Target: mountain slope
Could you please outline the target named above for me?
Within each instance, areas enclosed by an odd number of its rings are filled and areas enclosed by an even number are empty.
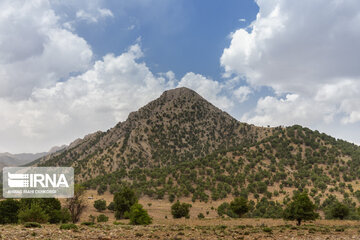
[[[135,167],[156,167],[169,165],[205,156],[217,149],[232,147],[245,142],[253,142],[268,130],[239,122],[226,113],[212,105],[195,92],[185,87],[164,92],[159,98],[151,102],[137,111],[130,114],[127,120],[118,124],[106,132],[98,132],[91,134],[71,145],[63,152],[51,155],[36,163],[40,166],[74,166],[78,180],[85,180],[121,169],[131,169]]]
[[[185,88],[165,91],[160,97],[137,111],[130,114],[127,120],[118,124],[106,132],[96,132],[74,142],[65,150],[40,159],[36,164],[40,166],[74,166],[77,177],[75,178],[89,188],[97,189],[100,194],[106,190],[114,192],[123,184],[129,184],[140,193],[151,197],[160,198],[167,196],[180,198],[190,196],[193,200],[208,201],[241,195],[253,199],[262,204],[278,205],[271,201],[287,202],[295,190],[308,191],[319,208],[338,198],[350,206],[358,204],[360,200],[360,147],[355,145],[297,125],[291,127],[263,128],[239,122],[226,113],[215,107],[193,91]],[[259,212],[259,216],[265,217]]]

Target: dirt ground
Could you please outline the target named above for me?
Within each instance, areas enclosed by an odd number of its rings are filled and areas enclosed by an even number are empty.
[[[193,203],[188,199],[183,199],[182,202],[187,202],[192,204],[190,219],[173,219],[170,212],[171,203],[167,199],[161,200],[155,200],[147,198],[142,198],[139,202],[147,209],[149,214],[153,219],[153,223],[148,226],[133,226],[128,224],[128,220],[115,221],[114,213],[107,210],[102,213],[109,217],[109,221],[101,224],[97,223],[92,226],[88,226],[77,224],[78,230],[60,230],[60,225],[43,224],[41,228],[26,228],[22,225],[0,225],[0,239],[60,239],[64,240],[71,239],[97,240],[126,239],[159,239],[163,240],[200,239],[208,240],[219,239],[275,239],[279,240],[284,239],[307,239],[311,240],[322,239],[360,239],[360,221],[320,220],[310,222],[306,222],[300,227],[296,226],[294,222],[286,221],[279,219],[239,219],[219,218],[216,212],[216,208],[227,199],[215,202],[203,203],[199,202]],[[94,209],[93,204],[95,200],[100,199],[106,200],[108,205],[112,200],[113,196],[109,193],[98,197],[96,191],[88,191],[85,198],[88,206],[82,216],[80,222],[89,221],[89,215],[97,216],[101,214]],[[203,213],[206,217],[200,220],[196,217],[199,213]],[[228,198],[228,203],[232,200]]]
[[[164,224],[160,224],[156,221],[152,225],[146,226],[135,226],[127,225],[127,221],[121,221],[119,226],[110,222],[103,224],[96,224],[93,226],[85,226],[78,224],[78,230],[60,230],[58,225],[43,225],[42,228],[26,228],[21,225],[0,225],[0,239],[69,239],[100,240],[123,239],[161,239],[165,240],[198,239],[210,240],[217,239],[304,239],[312,240],[321,239],[360,239],[360,226],[358,222],[350,221],[318,221],[311,223],[307,223],[299,227],[295,226],[291,223],[286,223],[281,220],[261,219],[241,219],[235,220],[213,219],[198,220],[190,219],[186,219],[176,220],[170,219]]]

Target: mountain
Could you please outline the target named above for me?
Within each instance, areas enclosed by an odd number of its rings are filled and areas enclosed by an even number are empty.
[[[28,163],[44,156],[48,153],[44,152],[42,153],[35,153],[37,154],[27,153],[16,154],[6,153],[0,153],[0,164],[3,164],[3,166],[19,166]]]
[[[33,161],[40,158],[45,156],[51,153],[55,153],[56,152],[62,150],[68,146],[64,145],[62,146],[56,146],[51,148],[48,152],[35,153],[28,153],[12,154],[7,152],[5,153],[0,153],[0,169],[4,168],[2,167],[20,166],[28,164]]]
[[[183,197],[188,195],[194,200],[207,201],[223,199],[229,196],[245,196],[264,204],[273,201],[279,201],[286,203],[294,191],[306,189],[319,207],[337,198],[345,201],[351,206],[358,204],[360,199],[359,181],[360,175],[360,147],[355,145],[298,125],[287,127],[265,128],[239,122],[228,114],[215,107],[195,92],[184,87],[164,92],[160,97],[135,112],[129,114],[128,119],[105,132],[97,132],[77,140],[64,150],[44,157],[32,163],[38,166],[74,166],[77,180],[87,187],[97,189],[100,195],[107,189],[113,192],[122,184],[131,184],[139,193],[158,198],[169,196]],[[277,205],[273,202],[271,206]]]
[[[130,113],[127,120],[119,123],[113,128],[105,132],[98,132],[88,135],[84,139],[75,141],[63,152],[49,155],[36,163],[40,166],[48,166],[57,165],[74,167],[79,180],[86,180],[102,174],[113,172],[120,169],[137,167],[156,167],[179,163],[183,161],[206,156],[215,150],[221,148],[228,148],[246,142],[252,142],[259,138],[259,134],[266,132],[265,128],[260,128],[240,122],[214,106],[192,90],[185,88],[179,88],[164,92],[160,97],[135,112]]]

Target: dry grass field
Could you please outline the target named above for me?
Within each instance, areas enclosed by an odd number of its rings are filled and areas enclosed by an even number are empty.
[[[128,220],[115,221],[114,214],[107,210],[102,212],[110,218],[107,223],[97,223],[92,226],[85,226],[77,223],[78,230],[60,230],[59,225],[42,225],[42,228],[26,228],[21,225],[0,225],[0,239],[92,239],[96,240],[127,239],[159,239],[163,240],[200,239],[208,240],[219,239],[304,239],[312,240],[321,239],[360,239],[360,222],[356,221],[321,220],[306,222],[301,226],[296,226],[294,222],[286,221],[279,219],[237,219],[221,218],[217,216],[216,207],[226,200],[209,203],[191,203],[190,199],[185,199],[181,202],[187,202],[192,204],[190,219],[174,219],[171,217],[170,210],[171,203],[167,200],[155,200],[147,198],[143,198],[139,201],[148,211],[154,222],[148,226],[133,226],[128,224]],[[112,195],[107,193],[99,197],[95,191],[86,191],[86,199],[88,206],[82,217],[81,221],[89,221],[89,215],[98,216],[100,213],[93,208],[93,202],[98,199],[105,199],[109,204],[112,200]],[[197,216],[200,212],[205,215],[205,219],[198,219]]]

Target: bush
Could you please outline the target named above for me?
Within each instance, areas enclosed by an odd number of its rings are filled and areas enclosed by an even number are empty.
[[[48,219],[49,223],[53,224],[62,222],[63,223],[70,221],[69,220],[69,213],[68,209],[61,209],[61,204],[59,200],[54,198],[24,198],[20,200],[21,210],[26,210],[31,208],[34,204],[39,206],[44,212],[48,217]]]
[[[141,204],[135,203],[130,209],[129,216],[130,220],[130,224],[135,225],[148,225],[152,223],[152,219],[151,218]]]
[[[60,210],[55,210],[50,213],[49,219],[49,223],[53,224],[62,223],[69,223],[67,222],[71,221],[71,217],[70,213],[68,209],[63,208]]]
[[[176,198],[175,194],[171,193],[169,196],[169,200],[171,203],[174,202],[175,198]]]
[[[18,213],[20,208],[20,204],[19,201],[11,199],[7,199],[3,201],[0,201],[0,224],[4,224],[17,223],[18,221]]]
[[[268,233],[272,233],[272,228],[268,227],[264,227],[263,230],[264,232]]]
[[[105,216],[107,215],[102,214],[98,216],[97,217],[97,222],[107,222],[109,218],[110,217]]]
[[[120,189],[119,192],[115,193],[114,197],[115,211],[115,215],[116,219],[121,219],[125,217],[126,215],[125,213],[130,211],[131,206],[137,203],[138,199],[134,191],[128,187],[125,186]]]
[[[184,203],[180,203],[178,200],[176,203],[171,206],[171,213],[173,216],[173,218],[183,218],[181,217],[189,218],[190,207],[191,209],[192,205],[190,204]]]
[[[344,204],[341,203],[337,201],[337,202],[332,205],[330,209],[330,212],[331,218],[340,219],[342,220],[348,216],[350,212],[348,207]]]
[[[288,205],[284,211],[284,215],[283,218],[287,220],[295,220],[297,221],[297,225],[300,225],[302,220],[314,220],[319,216],[315,211],[315,206],[311,201],[308,196],[306,192],[303,193],[294,195],[293,200],[292,202],[288,204]]]
[[[77,225],[73,224],[74,223],[70,223],[68,224],[64,224],[60,225],[60,229],[63,230],[76,230],[78,229]]]
[[[197,219],[204,219],[205,217],[203,213],[199,213],[197,217],[199,218]]]
[[[33,204],[32,204],[30,209],[24,209],[19,211],[18,217],[21,222],[30,222],[45,223],[48,221],[49,217],[41,207],[36,203],[35,203]]]
[[[106,210],[106,201],[104,200],[97,200],[94,202],[94,206],[97,211],[102,212],[104,210]]]
[[[114,202],[111,202],[107,207],[107,209],[111,211],[115,211],[115,206]]]
[[[35,222],[25,222],[24,225],[25,228],[41,228],[42,227],[39,223]]]
[[[242,217],[241,216],[249,211],[249,207],[246,199],[242,197],[238,197],[236,198],[230,202],[230,208],[238,217]]]

